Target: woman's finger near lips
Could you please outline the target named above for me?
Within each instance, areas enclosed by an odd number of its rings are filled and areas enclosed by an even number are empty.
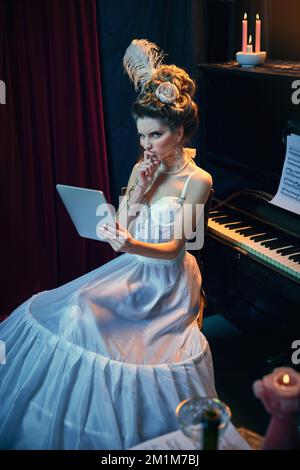
[[[147,164],[147,169],[151,171],[151,172],[156,170],[156,169],[158,165],[158,161],[149,161],[148,166]]]

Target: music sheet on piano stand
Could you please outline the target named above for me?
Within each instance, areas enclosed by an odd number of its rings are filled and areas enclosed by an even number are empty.
[[[269,202],[299,215],[300,215],[300,136],[298,135],[292,134],[287,136],[286,155],[279,186],[276,194],[273,199]]]

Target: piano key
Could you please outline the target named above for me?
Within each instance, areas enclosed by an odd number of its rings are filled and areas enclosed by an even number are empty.
[[[261,244],[263,246],[270,247],[268,246],[272,245],[272,243],[276,242],[281,241],[279,237],[274,236],[274,237],[268,240],[262,241]]]
[[[251,228],[251,229],[254,227],[249,224],[247,225],[246,226],[246,227],[235,230],[234,229],[234,233],[239,234],[241,233],[241,231]]]
[[[226,223],[226,220],[224,219],[220,219],[220,221],[218,221],[222,224],[229,223],[236,223],[241,221],[239,220],[237,220],[236,217],[232,216],[228,216],[228,220]]]
[[[228,215],[229,211],[227,210],[228,211],[220,210],[213,210],[215,211],[210,211],[209,214],[209,218],[214,217],[212,216],[223,215]]]
[[[252,230],[253,228],[254,227],[249,224],[247,224],[246,227],[242,227],[234,230],[236,234],[237,233],[245,233],[243,232],[250,229]]]
[[[277,239],[267,242],[262,242],[262,245],[271,249],[275,248],[279,248],[283,247],[287,245],[287,242],[285,240],[281,239]]]
[[[288,259],[288,257],[283,257],[279,253],[279,256],[276,252],[272,251],[268,248],[260,247],[255,246],[254,249],[259,252],[260,256],[263,260],[267,261],[276,266],[281,268],[284,272],[287,272],[296,276],[296,278],[300,278],[300,271],[298,268],[297,263]]]
[[[300,253],[296,253],[298,254],[294,254],[290,256],[289,255],[289,259],[293,261],[298,261],[300,258]]]
[[[240,232],[241,235],[245,237],[250,237],[250,235],[258,234],[259,233],[257,229],[253,228],[254,229],[250,228],[249,229],[245,229],[245,230]]]
[[[299,251],[299,247],[296,247],[292,245],[289,245],[289,246],[285,248],[281,248],[277,250],[277,253],[279,253],[283,255],[295,253],[295,252]]]
[[[209,213],[209,217],[212,217],[213,213],[215,216],[216,214],[223,215],[221,214],[226,214],[226,212],[225,211],[217,210],[210,210]]]
[[[237,231],[237,232],[245,236],[246,235],[254,234],[258,234],[260,232],[256,229],[258,228],[252,227],[248,227],[250,228],[246,228],[238,230]]]
[[[213,217],[211,217],[211,220],[215,221],[220,219],[228,217],[228,213],[227,215],[225,214],[221,215],[217,215]]]
[[[266,233],[264,234],[250,237],[251,240],[258,242],[262,240],[268,240],[272,238],[273,237]]]
[[[272,253],[272,258],[278,260],[285,259],[287,262],[288,260],[287,256],[283,257],[282,256],[282,255],[275,252],[272,248],[263,246],[260,244],[258,244],[259,250],[264,254]]]
[[[279,251],[279,254],[282,254],[282,251],[283,253],[283,255],[287,254],[284,252],[284,250],[290,249],[292,245],[291,241],[287,240],[284,240],[284,242],[282,242],[281,246],[277,247],[276,247],[278,251],[277,252]],[[281,251],[279,250],[283,250]]]
[[[286,246],[287,244],[287,242],[281,242],[283,241],[276,243],[275,243],[269,246],[269,249],[273,251],[277,249],[278,248],[282,248]]]
[[[277,253],[275,249],[272,250],[268,247],[261,244],[265,241],[275,241],[281,243],[287,247],[292,245],[291,240],[285,240],[279,232],[271,229],[269,232],[267,226],[264,228],[265,234],[250,236],[246,237],[238,233],[238,230],[233,230],[233,227],[226,227],[223,225],[217,224],[209,218],[208,225],[209,230],[216,236],[222,238],[234,246],[240,247],[251,255],[262,260],[265,264],[276,267],[282,274],[287,274],[296,279],[300,280],[300,262],[296,260],[289,259],[289,257],[294,255],[284,255],[281,253]],[[253,223],[249,223],[249,221],[245,221],[243,228],[253,228],[257,225],[254,220]],[[300,255],[300,251],[293,254]]]
[[[230,227],[232,226],[233,228],[237,226],[237,225],[241,223],[241,222],[240,220],[236,220],[236,221],[231,222],[224,225],[226,227]]]
[[[245,222],[241,222],[237,224],[229,224],[229,230],[233,230],[238,228],[242,228],[243,226],[243,228],[247,227],[247,223],[246,225]],[[226,225],[225,226],[226,228]]]
[[[226,222],[230,222],[234,221],[234,218],[231,216],[225,216],[227,217],[222,217],[216,220],[215,221],[220,224],[225,224]]]

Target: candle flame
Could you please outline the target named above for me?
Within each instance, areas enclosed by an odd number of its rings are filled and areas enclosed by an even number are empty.
[[[256,20],[257,20],[261,19],[259,18],[259,14],[256,15]]]
[[[290,382],[290,378],[288,374],[284,374],[284,377],[283,375],[282,381],[284,385],[288,385]]]
[[[252,43],[252,35],[250,35],[249,38],[249,45],[253,44]]]
[[[247,13],[245,13],[244,16],[244,20],[247,20]]]

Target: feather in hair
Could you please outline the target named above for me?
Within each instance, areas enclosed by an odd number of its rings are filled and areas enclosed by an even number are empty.
[[[142,88],[146,81],[149,81],[155,71],[161,63],[165,54],[159,51],[159,47],[155,44],[145,39],[134,39],[126,50],[123,60],[123,66],[130,79],[133,83],[136,91],[140,87]]]

